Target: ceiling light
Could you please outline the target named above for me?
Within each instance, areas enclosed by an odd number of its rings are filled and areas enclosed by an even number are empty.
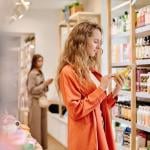
[[[16,6],[21,6],[25,8],[25,10],[28,10],[31,4],[31,2],[23,0],[18,1],[20,2],[16,2]]]
[[[16,2],[15,6],[16,4],[13,14],[10,19],[10,23],[17,20],[17,19],[21,19],[24,15],[25,13],[29,8],[31,4],[29,1],[21,0],[18,1],[20,2]]]

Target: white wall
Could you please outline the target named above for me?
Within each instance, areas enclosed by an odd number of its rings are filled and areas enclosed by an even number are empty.
[[[99,13],[100,13],[101,0],[84,0],[83,4],[84,3],[85,10],[88,11]]]
[[[10,31],[17,32],[34,32],[36,36],[36,52],[41,54],[43,55],[45,60],[44,62],[43,71],[45,75],[46,79],[48,77],[52,77],[54,78],[55,76],[57,65],[59,53],[58,38],[58,31],[59,15],[59,11],[57,10],[30,10],[25,16],[24,18],[13,23],[9,28]],[[50,87],[50,89],[48,95],[50,98],[57,97],[57,96],[54,83]]]

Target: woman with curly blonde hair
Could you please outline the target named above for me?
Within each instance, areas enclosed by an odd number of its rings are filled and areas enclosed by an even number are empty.
[[[116,86],[111,93],[105,93],[112,79],[111,75],[102,76],[97,69],[100,64],[98,62],[99,57],[98,57],[101,52],[102,37],[102,33],[101,29],[97,24],[89,22],[82,22],[74,27],[69,36],[65,44],[65,48],[60,60],[58,68],[57,77],[58,88],[63,98],[64,104],[66,105],[68,112],[68,150],[115,150],[115,143],[113,137],[111,123],[110,114],[110,110],[116,102],[118,93],[121,89],[124,81],[123,77],[121,76],[116,77]]]

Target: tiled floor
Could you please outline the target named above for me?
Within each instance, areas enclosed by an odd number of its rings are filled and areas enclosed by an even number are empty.
[[[48,136],[48,150],[68,150],[64,147],[53,138],[50,136]]]

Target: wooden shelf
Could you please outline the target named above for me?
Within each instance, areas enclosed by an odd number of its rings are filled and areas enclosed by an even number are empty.
[[[137,102],[144,102],[146,105],[146,103],[149,104],[150,103],[150,99],[145,98],[141,98],[137,97]]]
[[[131,96],[131,91],[121,90],[120,93],[122,95],[127,95]]]
[[[128,7],[129,7],[130,1],[129,0],[127,1],[122,3],[116,6],[111,9],[112,12],[115,11],[122,9],[127,6]]]
[[[78,12],[74,14],[69,17],[69,21],[76,21],[77,20],[79,15],[80,15],[84,16],[82,15],[86,16],[85,15],[89,16],[93,16],[100,15],[99,13],[87,12]]]
[[[118,117],[112,117],[112,119],[116,122],[117,122],[128,125],[129,126],[131,126],[131,121],[126,120]]]
[[[136,31],[135,31],[138,36],[141,35],[139,36],[149,35],[150,33],[150,24],[148,25],[147,25],[137,28]]]
[[[112,68],[119,68],[126,67],[130,65],[130,63],[113,63],[112,66]]]
[[[83,17],[83,16],[87,17],[85,16],[90,17],[95,17],[100,16],[100,13],[86,12],[78,12],[72,15],[68,18],[68,21],[66,21],[64,20],[59,23],[59,26],[63,27],[67,27],[69,23],[70,26],[74,26],[79,20],[78,21],[79,17]]]
[[[150,99],[150,94],[143,92],[136,92],[136,96],[139,98],[141,98]]]
[[[134,5],[135,5],[136,9],[139,9],[147,5],[150,5],[150,1],[148,0],[142,0],[142,3],[141,0],[132,0]]]
[[[148,132],[150,133],[150,127],[145,127],[137,124],[137,126],[136,124],[137,129]]]
[[[114,39],[119,38],[123,38],[128,37],[129,39],[129,32],[121,32],[123,33],[112,34],[112,38],[116,38]]]
[[[130,150],[128,146],[124,146],[120,144],[116,143],[117,150]]]
[[[67,25],[67,22],[64,20],[60,22],[59,25],[59,26],[64,27],[68,26]]]
[[[128,0],[125,2],[121,2],[120,4],[119,0],[118,2],[116,1],[112,2],[114,3],[113,6],[115,6],[111,9],[112,17],[117,17],[123,15],[125,11],[128,11],[129,13],[129,7],[130,1]],[[119,4],[117,3],[119,2]]]
[[[136,60],[136,65],[150,65],[150,59],[142,59],[140,60]]]
[[[75,23],[74,21],[70,21],[68,22],[64,20],[59,23],[59,27],[67,27],[69,25],[71,27],[73,27]]]

